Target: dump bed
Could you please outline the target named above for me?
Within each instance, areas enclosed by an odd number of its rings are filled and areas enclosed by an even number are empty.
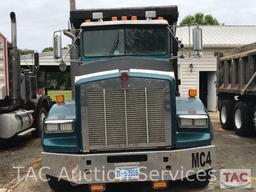
[[[5,97],[8,93],[8,87],[9,81],[8,83],[7,60],[7,41],[5,37],[0,33],[0,100],[4,99]]]
[[[238,95],[256,95],[256,43],[252,43],[254,44],[247,45],[237,49],[235,49],[226,53],[217,53],[218,58],[217,65],[217,91],[219,95],[227,93]]]

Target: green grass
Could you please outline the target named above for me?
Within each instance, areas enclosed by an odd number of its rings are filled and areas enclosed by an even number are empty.
[[[48,95],[54,102],[55,100],[55,96],[60,95],[64,95],[65,99],[65,101],[71,101],[72,99],[72,91],[70,90],[48,90]]]

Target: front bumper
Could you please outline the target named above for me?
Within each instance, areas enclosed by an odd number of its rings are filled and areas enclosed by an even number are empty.
[[[179,180],[197,173],[198,172],[212,169],[213,164],[215,160],[215,146],[211,145],[202,147],[177,150],[155,151],[128,152],[116,153],[88,154],[79,154],[75,155],[71,154],[62,154],[42,152],[43,162],[43,172],[48,175],[66,180],[78,184],[108,183],[121,182],[136,182],[141,181],[164,180]],[[129,168],[137,167],[140,171],[139,177],[126,179],[125,180],[115,179],[115,168]]]

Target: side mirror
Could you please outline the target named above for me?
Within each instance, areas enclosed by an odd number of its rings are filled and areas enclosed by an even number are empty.
[[[54,46],[53,44],[54,50],[54,59],[58,59],[62,58],[62,40],[61,33],[55,32],[54,34],[53,41]]]
[[[193,50],[199,52],[201,52],[203,49],[203,38],[202,29],[197,26],[197,27],[193,29]]]

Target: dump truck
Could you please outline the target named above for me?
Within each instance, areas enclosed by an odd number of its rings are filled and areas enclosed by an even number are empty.
[[[37,52],[34,55],[35,66],[27,69],[22,69],[20,65],[20,51],[17,47],[17,36],[16,17],[14,12],[10,13],[11,21],[11,33],[12,41],[8,42],[7,38],[2,34],[0,32],[0,140],[7,143],[9,139],[12,139],[18,135],[24,135],[32,132],[34,136],[40,136],[43,128],[43,122],[48,113],[50,107],[50,103],[48,97],[42,94],[42,89],[37,90],[37,70],[39,67],[39,56]]]
[[[216,53],[217,59],[217,88],[218,102],[219,118],[223,129],[230,130],[235,130],[237,135],[246,137],[249,136],[253,136],[256,130],[256,42],[230,51],[225,53]]]
[[[177,6],[103,9],[76,9],[75,0],[70,0],[70,29],[54,32],[54,54],[60,61],[60,70],[65,71],[66,61],[70,62],[73,98],[73,102],[65,102],[64,96],[60,95],[56,96],[56,104],[52,107],[46,120],[42,141],[43,150],[42,155],[42,163],[50,187],[55,191],[60,191],[84,184],[92,191],[105,191],[107,184],[133,182],[147,182],[152,183],[152,189],[159,190],[168,187],[169,181],[178,180],[191,180],[191,184],[202,187],[208,185],[215,156],[212,128],[209,116],[203,104],[196,96],[197,91],[194,89],[188,90],[188,97],[179,97],[178,91],[177,64],[179,42],[175,35],[178,12]],[[66,60],[61,53],[61,38],[63,34],[71,38],[73,43],[70,47],[70,59]],[[200,40],[201,30],[195,29],[196,37]],[[151,178],[153,172],[159,172],[159,177]]]

